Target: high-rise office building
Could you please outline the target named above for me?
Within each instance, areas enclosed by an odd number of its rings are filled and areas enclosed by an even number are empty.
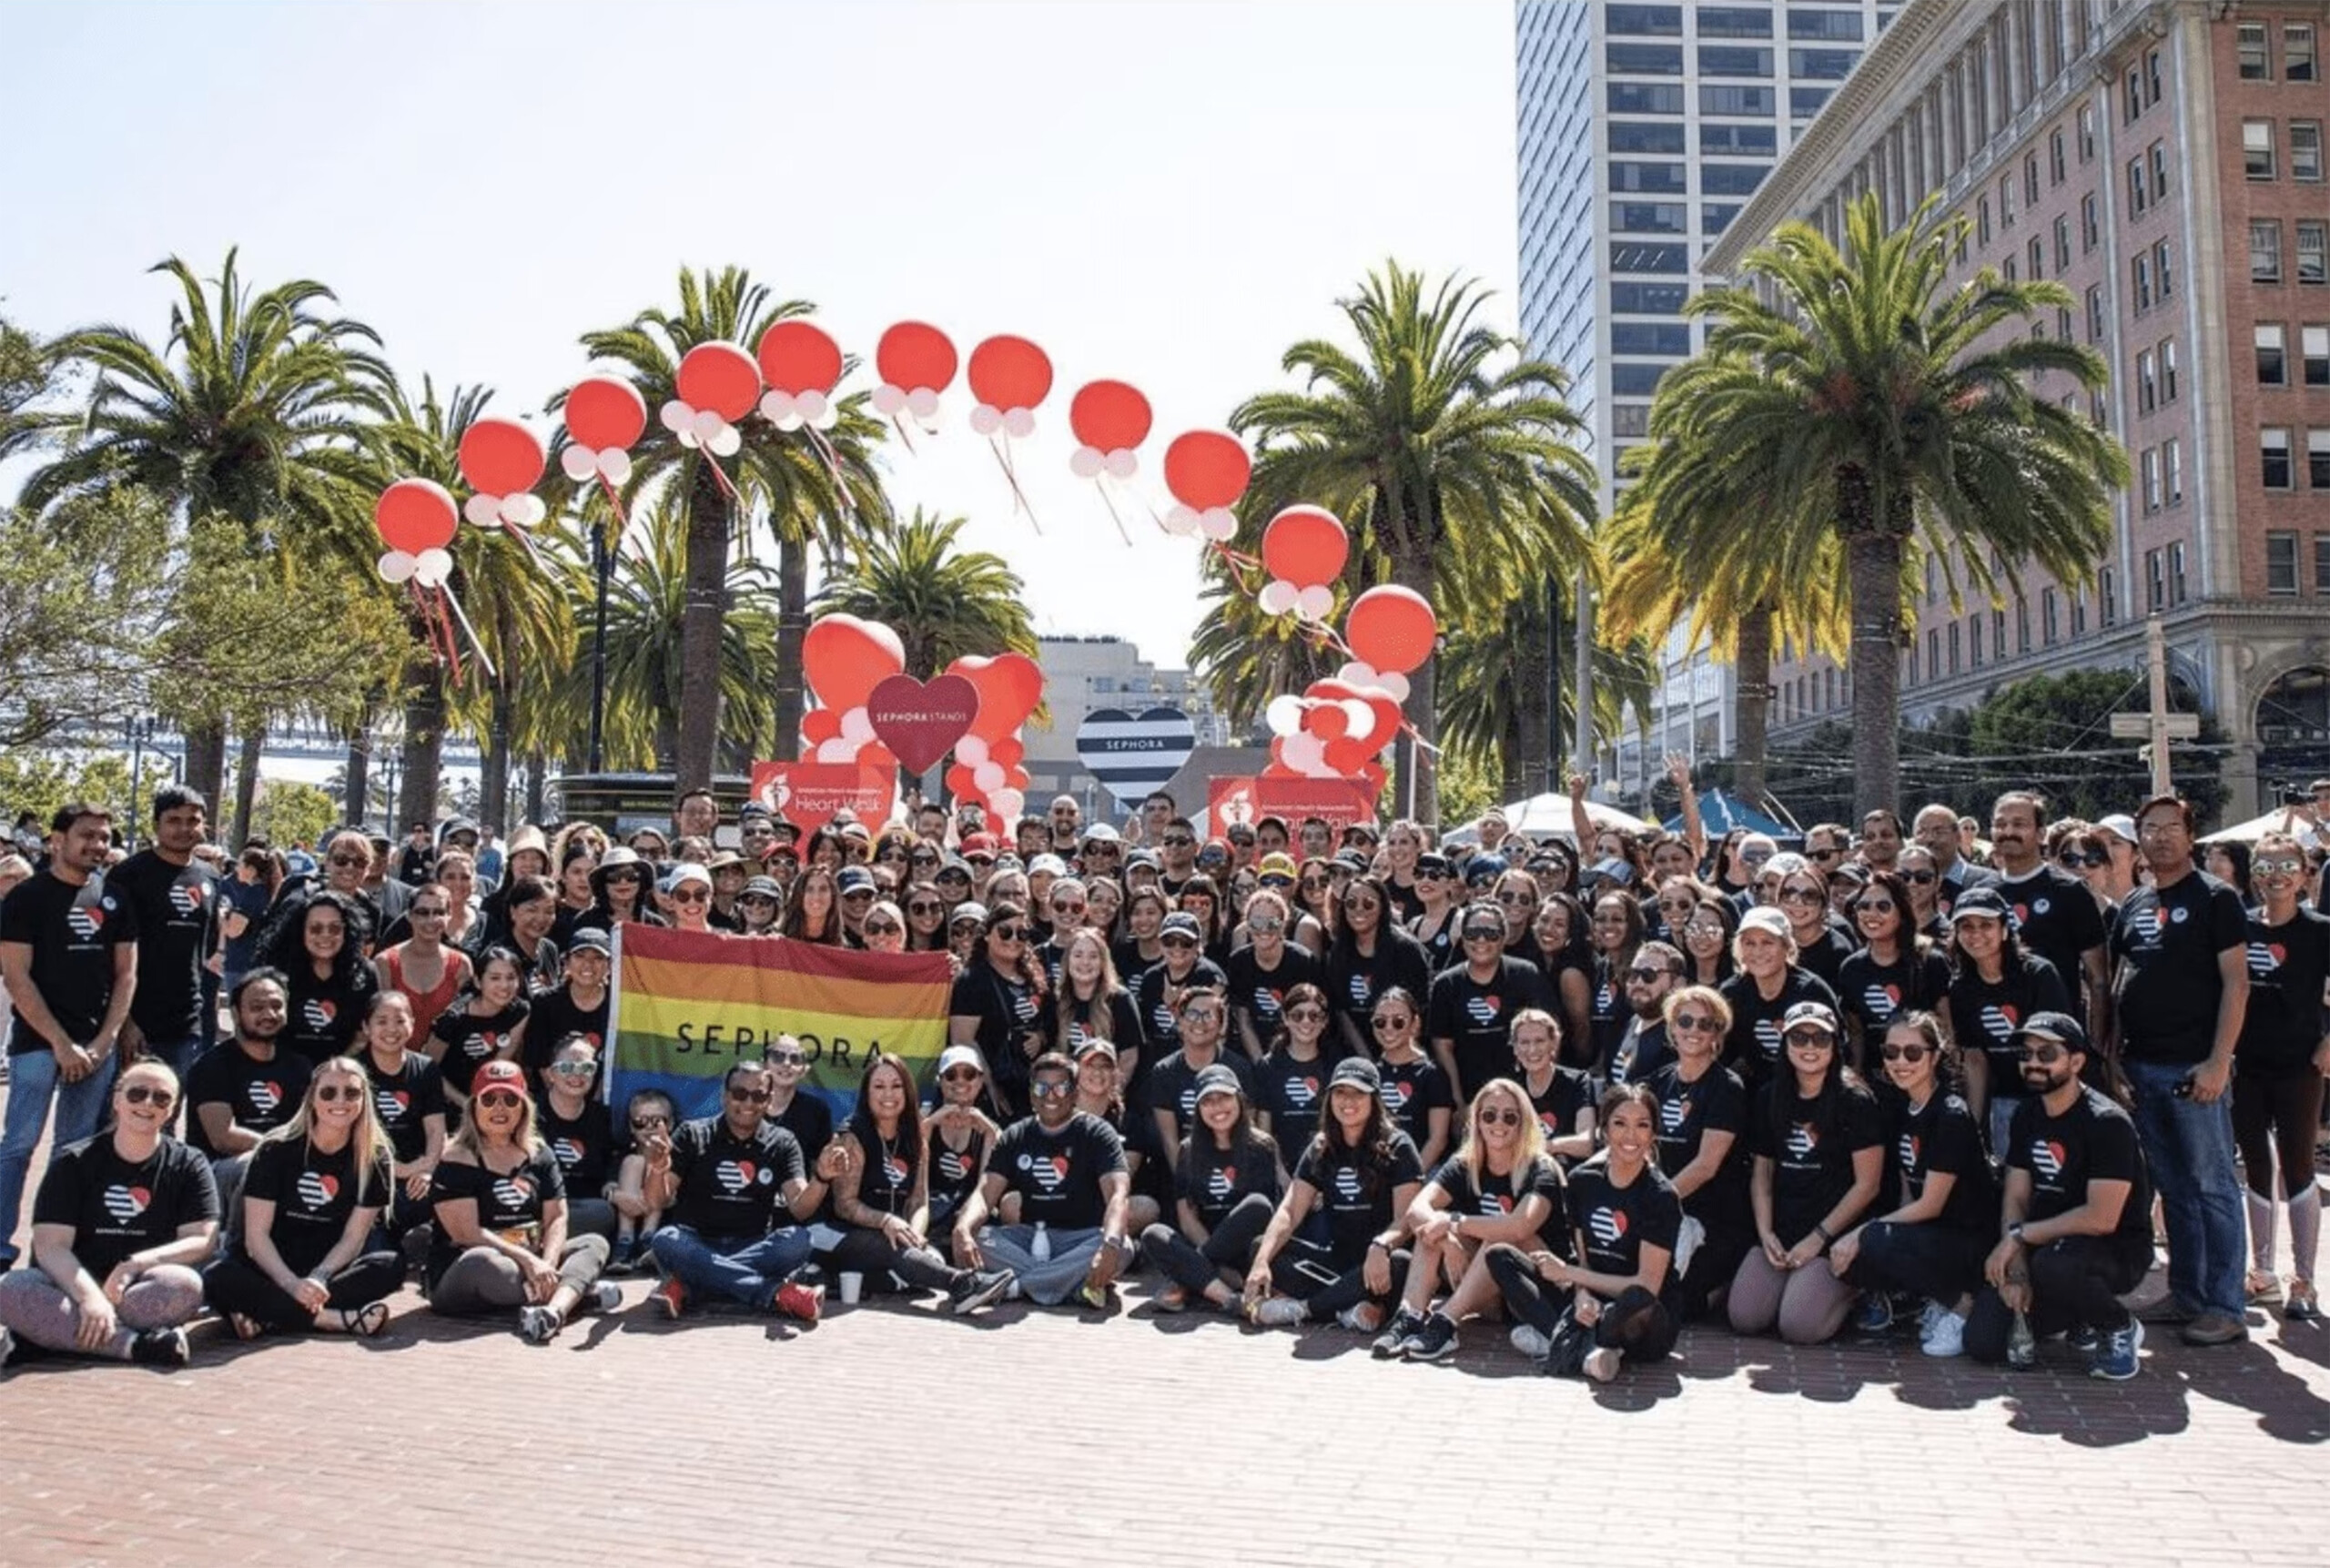
[[[1748,234],[1798,217],[1839,238],[1846,204],[1874,189],[1897,225],[1934,192],[1966,228],[1953,281],[1981,268],[2063,283],[2074,302],[2031,329],[2089,344],[2107,359],[2112,379],[2088,408],[2130,450],[2135,481],[2115,499],[2114,540],[2092,582],[2074,591],[2033,570],[2018,595],[1954,606],[1940,573],[1930,574],[1901,661],[1903,714],[1914,723],[1976,705],[1993,688],[2027,674],[2085,668],[2143,669],[2146,615],[2163,616],[2173,674],[2224,727],[2233,744],[2223,766],[2236,820],[2330,767],[2330,185],[2324,147],[2330,6],[2318,0],[2231,6],[2208,0],[1916,0],[1705,260],[1711,276],[1737,268]],[[1780,742],[1849,708],[1840,674],[1824,660],[1776,663],[1772,735]]]
[[[1661,373],[1694,351],[1696,329],[1682,318],[1683,303],[1701,287],[1700,259],[1901,5],[1897,2],[1624,4],[1614,0],[1516,0],[1520,320],[1531,350],[1573,375],[1572,400],[1589,423],[1607,512],[1621,454],[1645,433],[1652,392]],[[1616,746],[1621,784],[1656,774],[1660,752],[1720,753],[1730,745],[1729,671],[1694,655],[1677,634],[1661,652],[1663,683],[1648,749],[1631,730]]]

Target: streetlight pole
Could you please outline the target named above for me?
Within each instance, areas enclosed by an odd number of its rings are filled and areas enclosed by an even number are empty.
[[[594,774],[603,769],[603,731],[605,697],[605,643],[612,559],[603,523],[593,529],[595,582],[594,628],[593,648],[593,690],[588,747],[588,771]]]

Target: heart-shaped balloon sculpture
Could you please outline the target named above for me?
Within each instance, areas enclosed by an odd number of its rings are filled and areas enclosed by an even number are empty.
[[[927,683],[903,673],[882,679],[870,692],[865,705],[875,735],[910,773],[924,774],[971,731],[982,709],[981,693],[972,682],[955,674],[941,674]]]

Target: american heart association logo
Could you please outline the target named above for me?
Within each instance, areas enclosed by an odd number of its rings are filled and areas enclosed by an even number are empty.
[[[247,1090],[248,1100],[256,1111],[263,1115],[272,1113],[282,1102],[282,1087],[273,1081],[263,1080],[250,1084]]]
[[[571,1169],[578,1166],[584,1156],[585,1149],[579,1140],[570,1137],[562,1137],[552,1141],[551,1148],[553,1156],[562,1169]]]
[[[497,1179],[491,1186],[495,1201],[505,1210],[521,1210],[530,1206],[533,1194],[533,1184],[531,1178],[520,1176]]]
[[[331,1028],[336,1019],[337,1007],[336,1002],[324,998],[309,998],[303,1004],[302,1016],[308,1028],[320,1031]]]
[[[1482,1217],[1493,1219],[1509,1217],[1514,1206],[1514,1199],[1509,1194],[1483,1193],[1480,1199],[1478,1212]]]
[[[1980,1009],[1980,1017],[1985,1031],[1994,1039],[2002,1043],[2010,1039],[2019,1023],[2020,1010],[2012,1006],[1989,1005]]]
[[[1347,1206],[1358,1204],[1363,1198],[1363,1183],[1359,1171],[1352,1166],[1339,1167],[1334,1175],[1333,1183],[1338,1202]]]
[[[2031,1158],[2033,1171],[2042,1178],[2051,1181],[2060,1177],[2064,1167],[2065,1152],[2063,1146],[2059,1142],[2037,1138],[2031,1148]]]
[[[1625,1213],[1604,1207],[1598,1207],[1589,1215],[1587,1222],[1589,1233],[1606,1246],[1614,1246],[1627,1233],[1628,1226]]]
[[[74,906],[67,914],[67,926],[77,938],[85,942],[94,939],[104,926],[105,912],[97,905]]]
[[[1233,1194],[1235,1188],[1235,1169],[1228,1167],[1216,1167],[1209,1176],[1207,1185],[1209,1196],[1217,1200],[1226,1200]]]
[[[376,1114],[385,1122],[393,1124],[400,1121],[410,1106],[409,1093],[381,1087],[375,1090],[374,1097]]]
[[[1283,1096],[1292,1108],[1304,1109],[1315,1102],[1320,1082],[1314,1075],[1285,1080],[1282,1088]]]
[[[1467,1016],[1476,1024],[1485,1027],[1495,1023],[1501,1012],[1502,998],[1496,996],[1475,995],[1466,1000]]]
[[[2284,944],[2252,941],[2247,946],[2247,962],[2250,972],[2259,977],[2269,976],[2278,970],[2286,960],[2286,947]]]
[[[474,1060],[483,1061],[498,1054],[501,1044],[501,1037],[497,1033],[488,1031],[471,1036],[464,1046],[464,1054]]]
[[[900,1158],[886,1154],[882,1165],[882,1175],[885,1185],[893,1189],[901,1189],[907,1186],[909,1179],[908,1168]]]
[[[1786,1141],[1788,1154],[1799,1159],[1808,1158],[1816,1151],[1818,1140],[1818,1128],[1813,1124],[1799,1122],[1792,1125]]]
[[[1919,1168],[1921,1151],[1921,1140],[1917,1135],[1904,1132],[1897,1142],[1897,1160],[1899,1167],[1904,1173],[1914,1174]]]
[[[298,1194],[307,1208],[319,1209],[329,1205],[336,1197],[339,1186],[337,1179],[329,1175],[310,1171],[302,1174],[297,1185]]]
[[[199,882],[180,882],[172,884],[167,896],[173,908],[181,917],[192,917],[203,908],[205,888]]]
[[[108,1186],[104,1192],[102,1201],[106,1211],[117,1221],[126,1223],[144,1213],[150,1203],[151,1196],[150,1189],[142,1186],[127,1186],[116,1183]]]
[[[972,1175],[975,1168],[967,1151],[958,1151],[949,1148],[942,1148],[937,1164],[942,1176],[949,1181],[959,1181]]]
[[[1776,1061],[1780,1054],[1781,1045],[1781,1035],[1778,1021],[1763,1017],[1755,1023],[1753,1032],[1761,1053],[1768,1061]]]
[[[1679,1096],[1661,1102],[1660,1107],[1660,1117],[1662,1130],[1673,1133],[1682,1128],[1689,1113],[1691,1102],[1688,1097]]]
[[[1371,1007],[1373,999],[1371,978],[1366,975],[1355,973],[1347,977],[1347,988],[1351,1001],[1356,1009],[1364,1010]]]
[[[742,1193],[753,1184],[758,1173],[756,1166],[751,1161],[722,1160],[714,1167],[714,1178],[719,1186],[731,1195]]]

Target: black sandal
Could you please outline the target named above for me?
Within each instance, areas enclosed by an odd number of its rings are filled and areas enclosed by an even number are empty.
[[[379,1337],[386,1328],[390,1316],[390,1310],[386,1302],[377,1301],[353,1310],[342,1310],[340,1315],[344,1331],[355,1336],[367,1339]]]

